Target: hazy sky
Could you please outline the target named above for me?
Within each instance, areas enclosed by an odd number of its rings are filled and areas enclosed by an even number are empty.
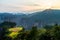
[[[0,12],[14,12],[27,11],[32,11],[37,10],[35,11],[39,10],[50,9],[60,9],[60,0],[0,0]]]

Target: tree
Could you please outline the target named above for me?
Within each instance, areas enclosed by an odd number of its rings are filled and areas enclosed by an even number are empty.
[[[37,35],[38,31],[36,26],[33,26],[31,31],[30,34],[30,40],[37,40],[36,37],[37,39]]]
[[[16,23],[12,22],[8,22],[6,21],[0,24],[1,27],[8,27],[6,28],[11,27],[17,26],[16,25]]]
[[[51,32],[50,32],[53,40],[60,40],[60,26],[54,25],[52,29],[51,28]]]
[[[7,36],[5,35],[8,34],[7,28],[8,29],[15,26],[16,24],[13,22],[4,22],[0,24],[0,40],[6,40]]]

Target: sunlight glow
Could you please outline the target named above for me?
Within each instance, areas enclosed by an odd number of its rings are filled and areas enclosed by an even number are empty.
[[[7,36],[13,38],[15,38],[20,32],[21,31],[24,29],[21,27],[14,27],[16,28],[11,28],[7,30],[10,32],[12,32],[7,35]]]
[[[47,9],[60,9],[60,5],[58,4],[60,4],[60,0],[4,0],[6,1],[2,0],[0,2],[0,12],[18,12],[22,11],[20,12],[27,11],[35,11],[36,9],[36,11],[40,9],[40,10]]]

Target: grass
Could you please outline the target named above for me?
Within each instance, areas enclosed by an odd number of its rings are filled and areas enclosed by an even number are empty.
[[[8,34],[9,37],[14,38],[19,34],[19,32],[23,30],[23,28],[21,27],[16,27],[8,29],[9,32],[12,32]]]

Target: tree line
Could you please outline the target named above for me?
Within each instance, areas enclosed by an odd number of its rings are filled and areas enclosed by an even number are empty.
[[[25,30],[24,26],[22,30],[22,32],[21,30],[15,38],[13,38],[9,36],[5,36],[10,33],[7,29],[11,28],[15,28],[14,27],[16,24],[12,22],[4,22],[0,24],[0,40],[60,40],[60,25],[57,24],[53,25],[45,25],[45,26],[41,28],[37,28],[37,26],[31,26],[33,27],[29,30]]]

